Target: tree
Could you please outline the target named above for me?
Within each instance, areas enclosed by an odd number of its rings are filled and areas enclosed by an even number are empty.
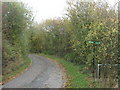
[[[2,56],[3,62],[3,75],[6,75],[10,73],[15,70],[15,69],[27,61],[25,60],[28,54],[28,31],[27,31],[29,28],[32,22],[31,20],[32,16],[31,11],[26,8],[28,7],[25,7],[23,3],[15,2],[5,2],[3,3],[2,4],[2,9],[3,7],[2,12],[2,30],[3,36],[2,34],[3,38],[2,36],[3,42],[3,47],[2,51],[3,57]],[[18,66],[14,65],[17,64]]]

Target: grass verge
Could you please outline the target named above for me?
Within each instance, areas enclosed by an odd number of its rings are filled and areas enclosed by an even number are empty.
[[[74,64],[63,59],[52,55],[39,54],[42,56],[45,56],[46,57],[57,61],[64,66],[65,69],[68,77],[68,83],[69,83],[67,87],[70,88],[90,88],[90,85],[91,81],[87,79],[88,75],[89,74],[84,74],[79,71],[80,70],[84,68],[84,65],[81,65],[77,66],[79,65],[74,65]]]
[[[13,71],[8,74],[4,75],[3,75],[1,79],[2,79],[1,82],[2,80],[2,84],[3,84],[11,80],[16,77],[17,77],[22,73],[32,64],[32,60],[30,58],[26,58],[25,62],[19,66],[17,66],[17,68]],[[23,57],[23,59],[24,59],[24,58]]]

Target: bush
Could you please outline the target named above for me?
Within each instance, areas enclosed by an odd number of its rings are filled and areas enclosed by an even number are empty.
[[[75,62],[76,56],[77,55],[73,52],[69,53],[67,53],[64,57],[67,61],[74,62]]]

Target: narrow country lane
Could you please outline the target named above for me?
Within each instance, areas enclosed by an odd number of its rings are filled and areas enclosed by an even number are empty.
[[[5,88],[62,88],[65,81],[62,78],[64,74],[63,73],[59,66],[60,65],[58,65],[54,62],[53,62],[42,56],[34,55],[29,55],[29,56],[32,60],[32,66],[26,71],[21,75],[15,79],[9,82],[2,87]]]

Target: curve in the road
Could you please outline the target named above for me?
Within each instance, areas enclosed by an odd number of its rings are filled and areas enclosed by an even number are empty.
[[[63,75],[64,75],[58,64],[57,64],[54,62],[53,62],[42,56],[34,55],[29,55],[29,56],[32,60],[33,63],[32,64],[30,68],[21,75],[13,80],[4,85],[3,84],[3,88],[62,88],[64,83],[65,83],[65,80],[62,79]]]

